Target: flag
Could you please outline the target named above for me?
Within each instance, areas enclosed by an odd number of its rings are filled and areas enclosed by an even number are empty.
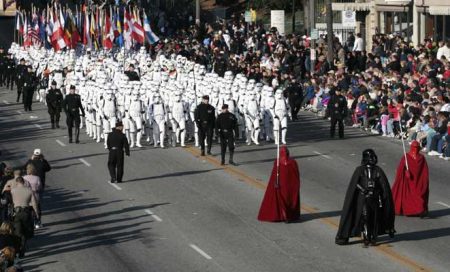
[[[110,49],[113,47],[114,35],[113,29],[112,27],[112,23],[107,13],[105,16],[105,33],[103,43],[105,48]]]
[[[157,43],[159,41],[159,37],[152,31],[150,24],[147,17],[146,13],[144,11],[144,28],[146,40],[151,44]]]
[[[97,37],[96,32],[96,25],[94,13],[91,13],[90,24],[90,34],[93,38],[93,44],[96,50],[97,49],[98,49]]]
[[[143,45],[145,38],[144,28],[143,28],[139,18],[136,14],[135,12],[134,15],[131,19],[132,29],[132,36],[135,41]]]
[[[92,47],[92,43],[90,35],[90,25],[89,16],[87,11],[85,11],[85,17],[83,29],[83,33],[84,37],[83,41],[84,45],[88,46],[90,48]]]
[[[69,12],[67,15],[65,27],[65,40],[66,44],[70,45],[71,48],[75,48],[77,44],[80,39],[80,34],[79,36],[78,31],[75,25],[75,20],[72,14]]]
[[[19,33],[23,33],[22,15],[19,11],[18,11],[16,13],[16,29]]]
[[[56,51],[58,51],[66,47],[66,43],[64,39],[64,31],[61,25],[60,20],[56,14],[55,16],[53,16],[54,21],[53,24],[53,28],[51,37],[52,45]]]
[[[40,32],[39,23],[39,18],[37,14],[35,12],[32,17],[32,21],[30,26],[28,30],[29,31],[29,35],[32,44],[40,46],[41,45],[41,41],[39,36]]]
[[[121,24],[120,20],[119,11],[117,11],[116,15],[115,13],[116,29],[114,30],[117,30],[117,36],[116,36],[119,47],[123,47],[124,42],[123,37]]]
[[[53,13],[48,10],[50,9],[47,9],[47,19],[45,31],[46,31],[47,41],[49,45],[52,45],[51,37],[53,32]]]
[[[125,8],[124,17],[124,27],[123,36],[125,44],[125,48],[128,49],[130,49],[132,44],[132,38],[131,33],[132,35],[132,29],[131,18],[129,13]]]
[[[27,19],[27,15],[25,14],[24,18],[23,29],[22,36],[23,34],[23,45],[26,46],[30,46],[31,44],[31,39],[30,41],[28,31],[29,23]]]

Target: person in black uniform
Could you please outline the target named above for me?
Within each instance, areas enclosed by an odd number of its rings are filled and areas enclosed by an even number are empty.
[[[78,145],[79,141],[80,126],[81,120],[80,115],[80,111],[82,112],[81,116],[85,117],[85,112],[83,108],[81,102],[81,98],[79,94],[75,94],[75,85],[70,85],[70,92],[63,101],[63,108],[66,114],[66,121],[68,128],[69,139],[69,143],[72,143],[72,129],[75,125],[75,130],[76,142]]]
[[[57,84],[55,81],[52,81],[51,86],[46,96],[46,101],[48,109],[48,112],[50,116],[51,124],[52,129],[59,128],[60,113],[62,109],[63,96],[60,90],[56,88]]]
[[[32,105],[34,92],[36,88],[37,84],[37,79],[33,71],[31,66],[27,66],[27,73],[24,74],[23,81],[23,98],[24,110],[27,111],[32,111]]]
[[[225,165],[225,157],[227,145],[230,152],[229,164],[235,165],[233,160],[235,143],[235,137],[239,134],[236,116],[228,111],[228,105],[224,104],[222,107],[222,113],[218,115],[216,123],[216,127],[218,134],[220,138],[221,150],[221,165]]]
[[[107,147],[109,151],[108,162],[108,169],[110,174],[111,180],[110,182],[113,183],[115,182],[120,183],[122,182],[124,163],[124,151],[127,156],[130,156],[129,144],[127,139],[125,135],[122,131],[123,130],[123,126],[122,122],[118,122],[115,127],[109,135],[107,141]]]
[[[16,102],[18,103],[20,99],[23,89],[22,90],[24,84],[25,76],[27,72],[27,67],[25,64],[25,60],[23,57],[20,61],[19,65],[17,65],[16,69],[17,83],[16,81],[17,89],[17,98]]]
[[[135,68],[133,64],[130,64],[129,66],[129,70],[124,72],[128,77],[130,82],[131,81],[140,81],[139,76],[135,70]]]
[[[301,86],[297,83],[295,78],[292,78],[290,83],[286,90],[290,107],[291,111],[292,120],[294,121],[299,120],[297,116],[300,109],[301,103],[303,99],[303,92]]]
[[[208,152],[207,150],[208,155],[211,155],[212,140],[213,132],[215,124],[215,108],[209,104],[209,97],[210,96],[206,95],[202,97],[202,103],[196,107],[194,114],[195,120],[198,128],[199,138],[201,149],[201,155],[205,157],[205,137],[208,145]]]
[[[331,123],[330,134],[331,138],[334,138],[336,125],[338,122],[339,132],[339,138],[344,138],[344,124],[343,122],[347,114],[347,101],[345,97],[341,94],[341,91],[338,87],[335,91],[335,93],[331,98],[328,105],[328,108],[331,119]]]
[[[5,73],[6,78],[6,80],[5,78],[7,88],[10,88],[10,90],[13,90],[15,78],[16,65],[13,57],[12,54],[8,53],[8,56],[6,60],[6,75]]]

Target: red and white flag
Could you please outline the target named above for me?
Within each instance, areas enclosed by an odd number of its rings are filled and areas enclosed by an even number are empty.
[[[135,41],[141,44],[143,44],[145,39],[145,35],[143,26],[142,25],[138,16],[137,17],[135,12],[134,15],[131,19],[131,22],[133,26],[132,31],[132,36]]]
[[[53,32],[51,38],[52,44],[56,51],[58,51],[66,47],[66,43],[64,40],[64,30],[61,24],[57,15],[55,16],[54,17],[53,28]]]
[[[113,47],[114,36],[114,32],[113,30],[111,21],[107,13],[105,16],[105,33],[103,42],[105,48],[110,49]]]
[[[123,31],[125,46],[126,49],[130,49],[132,44],[132,38],[133,26],[131,22],[131,18],[130,13],[126,10],[125,9],[124,18],[124,33]]]

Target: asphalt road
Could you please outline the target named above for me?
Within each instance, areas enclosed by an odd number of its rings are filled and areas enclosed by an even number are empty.
[[[237,167],[220,167],[218,146],[213,146],[213,157],[200,158],[197,148],[170,148],[162,150],[147,146],[142,149],[133,149],[130,157],[126,158],[124,183],[117,186],[109,185],[106,165],[107,153],[102,144],[95,143],[82,132],[81,145],[69,144],[65,129],[51,130],[45,105],[34,103],[32,113],[25,113],[21,104],[15,104],[15,93],[0,88],[0,148],[3,152],[1,159],[13,164],[24,163],[35,148],[40,148],[53,167],[47,178],[47,187],[43,201],[43,229],[38,230],[30,245],[30,249],[22,264],[27,271],[273,271],[447,271],[450,266],[450,185],[450,163],[436,158],[427,158],[430,169],[430,219],[396,217],[397,234],[394,240],[382,239],[380,246],[364,249],[358,239],[352,240],[351,245],[342,247],[333,244],[346,188],[355,167],[359,164],[362,150],[371,146],[378,154],[380,163],[392,183],[397,164],[402,154],[401,143],[391,139],[369,136],[355,129],[346,129],[346,140],[328,140],[328,123],[308,113],[301,113],[301,122],[288,124],[288,144],[291,154],[300,165],[302,214],[300,222],[291,224],[277,223],[260,223],[256,218],[276,152],[275,145],[249,146],[239,145],[236,154]]]

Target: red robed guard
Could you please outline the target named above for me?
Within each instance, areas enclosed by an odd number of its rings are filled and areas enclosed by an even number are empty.
[[[300,179],[298,166],[296,160],[289,157],[289,152],[286,146],[282,146],[280,150],[279,159],[279,165],[277,159],[274,163],[270,179],[259,211],[258,220],[262,221],[277,222],[282,221],[291,222],[299,219],[300,215]]]
[[[398,166],[395,181],[392,190],[395,206],[395,215],[416,216],[425,216],[428,211],[429,183],[429,169],[425,157],[420,152],[420,145],[417,141],[413,141],[411,145],[410,151],[403,156]]]

